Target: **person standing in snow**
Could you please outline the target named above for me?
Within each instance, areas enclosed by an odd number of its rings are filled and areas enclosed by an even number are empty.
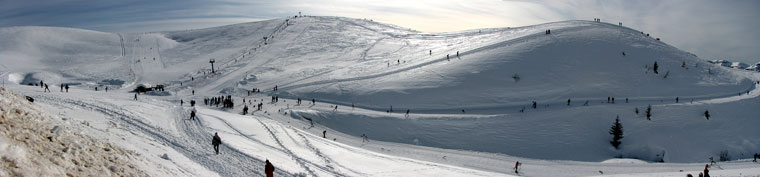
[[[181,106],[183,106],[184,102],[182,99],[180,100]]]
[[[268,177],[272,177],[274,176],[273,173],[275,171],[275,167],[271,164],[269,160],[268,159],[264,162],[266,162],[265,168],[265,172],[267,176]]]
[[[40,83],[40,87],[43,88],[44,83],[41,79]]]
[[[47,83],[46,85],[45,83],[44,87],[44,89],[45,87],[44,92],[50,92],[50,90]]]
[[[323,133],[323,138],[326,138],[326,130],[324,130]]]
[[[753,157],[754,157],[753,162],[757,162],[758,155],[756,152]]]
[[[705,168],[703,172],[704,172],[704,177],[710,177],[709,172],[708,166],[709,167],[706,163]]]
[[[105,92],[109,91],[108,90],[108,87],[105,87]]]
[[[68,83],[67,85],[66,83],[65,88],[65,89],[68,94],[69,87]]]
[[[64,89],[64,84],[61,84],[60,87],[62,93]]]
[[[190,114],[190,119],[193,120],[195,119],[196,115],[195,110],[192,110]]]
[[[219,138],[218,133],[215,133],[215,134],[212,139],[212,144],[217,155],[218,153],[219,155],[219,145],[222,143],[220,137]]]
[[[134,96],[134,100],[137,100],[137,93],[135,93]],[[67,91],[68,93],[68,90]]]

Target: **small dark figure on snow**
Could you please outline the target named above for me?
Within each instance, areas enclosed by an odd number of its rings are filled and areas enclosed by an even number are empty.
[[[326,138],[326,130],[324,130],[323,133],[323,138]]]
[[[67,85],[66,83],[65,88],[65,89],[68,94],[69,87],[68,83]]]
[[[134,96],[134,100],[137,100],[137,93],[135,93]]]
[[[312,104],[315,105],[315,99],[312,99]]]
[[[45,88],[44,92],[50,92],[50,90],[47,83],[46,85],[45,83],[44,88]]]
[[[703,172],[704,172],[704,177],[710,177],[709,173],[709,169],[707,168],[710,167],[706,164],[705,168]]]
[[[532,108],[535,109],[537,108],[537,104],[536,101],[533,101],[532,104]]]
[[[193,100],[190,101],[191,107],[195,107],[194,106],[196,102]]]
[[[676,103],[679,103],[679,97],[676,97],[675,101],[676,99]]]
[[[758,155],[756,152],[753,157],[754,157],[753,162],[757,162]]]
[[[190,114],[190,119],[193,120],[195,119],[196,115],[195,111],[193,109]]]
[[[183,106],[184,102],[182,99],[180,100],[181,106]]]
[[[515,171],[515,173],[520,173],[518,172],[520,165],[521,167],[521,164],[518,160],[515,164],[515,167],[513,168]]]
[[[704,113],[704,117],[705,116],[708,121],[710,117],[709,111],[707,109]]]
[[[219,154],[219,145],[222,143],[220,137],[219,138],[218,133],[215,133],[215,134],[212,139],[212,144],[214,148],[216,154]]]
[[[269,160],[268,162],[268,158],[265,162],[266,162],[265,168],[265,172],[267,176],[267,177],[271,177],[275,176],[273,174],[275,170],[275,168],[270,162]]]
[[[64,89],[64,84],[61,84],[60,87],[62,93]]]
[[[571,99],[568,99],[567,102],[567,106],[570,106],[571,102]]]

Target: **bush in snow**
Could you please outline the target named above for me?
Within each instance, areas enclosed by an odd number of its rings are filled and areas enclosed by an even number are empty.
[[[731,159],[731,158],[727,150],[723,150],[722,152],[721,150],[719,157],[719,161],[730,161]]]
[[[612,127],[611,127],[609,132],[613,137],[612,141],[610,141],[611,145],[617,149],[618,149],[621,142],[620,140],[623,138],[623,129],[622,125],[619,120],[619,116],[617,116],[615,122]]]

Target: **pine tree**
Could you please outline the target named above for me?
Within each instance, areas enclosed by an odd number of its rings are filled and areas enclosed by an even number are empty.
[[[651,120],[651,105],[648,105],[646,112],[646,114],[647,120]]]
[[[653,66],[653,70],[655,74],[658,74],[658,65],[656,61],[655,62]]]
[[[613,125],[610,129],[609,133],[613,136],[612,141],[610,141],[611,145],[617,149],[618,149],[621,142],[620,140],[623,138],[623,129],[622,125],[619,120],[619,116],[617,117],[616,118],[615,122]]]

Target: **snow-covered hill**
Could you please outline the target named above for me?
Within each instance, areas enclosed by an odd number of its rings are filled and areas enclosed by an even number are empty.
[[[127,125],[126,132],[139,132],[165,145],[151,148],[167,150],[170,156],[186,156],[176,162],[199,165],[223,176],[260,174],[256,171],[238,170],[268,158],[286,166],[280,174],[371,176],[381,174],[404,175],[465,174],[491,176],[491,172],[514,173],[507,168],[517,160],[531,164],[522,175],[539,176],[566,174],[581,176],[594,175],[601,169],[608,174],[632,173],[657,164],[644,164],[638,168],[626,169],[624,164],[594,164],[617,156],[647,161],[686,162],[697,164],[670,164],[650,172],[668,172],[688,166],[704,166],[703,162],[725,150],[735,159],[747,158],[760,147],[760,130],[752,127],[758,123],[758,73],[730,70],[720,67],[624,26],[588,21],[566,21],[514,28],[501,28],[430,34],[366,20],[335,17],[299,17],[231,25],[205,29],[169,32],[114,34],[65,28],[33,27],[0,28],[0,75],[21,92],[39,97],[49,110],[73,109],[72,117],[87,115],[78,110],[95,110]],[[243,99],[265,103],[264,110],[254,112],[252,117],[228,114],[242,112],[240,104],[234,109],[196,108],[202,120],[196,124],[182,119],[192,109],[174,106],[177,101],[231,94],[237,105]],[[209,139],[204,135],[218,131],[233,142],[226,146],[234,152],[223,156],[231,161],[194,155],[202,151],[191,146]],[[166,85],[169,96],[142,96],[139,102],[132,102],[131,90],[139,84]],[[46,94],[24,85],[41,81],[54,84],[69,83],[76,89],[74,96],[61,93]],[[619,115],[625,129],[622,149],[616,150],[609,145],[609,128]],[[397,162],[384,171],[363,165],[389,162]],[[322,130],[328,130],[336,139],[335,143],[321,140]],[[650,121],[643,115],[647,105],[652,105],[653,116]],[[181,171],[177,174],[204,175],[209,171]],[[566,168],[580,164],[591,166],[580,171]],[[113,89],[107,94],[92,91],[105,86]],[[724,169],[743,169],[748,164],[740,163]],[[368,135],[374,142],[363,143],[359,135]],[[269,102],[269,96],[280,96],[280,102]],[[247,94],[253,88],[262,89],[262,93]],[[306,100],[301,106],[294,103],[297,97]],[[576,160],[593,163],[556,161],[544,160]],[[703,115],[706,109],[712,115],[708,121]],[[218,73],[211,74],[210,59]],[[407,170],[405,166],[429,170]],[[305,118],[313,119],[315,126],[311,126]]]

